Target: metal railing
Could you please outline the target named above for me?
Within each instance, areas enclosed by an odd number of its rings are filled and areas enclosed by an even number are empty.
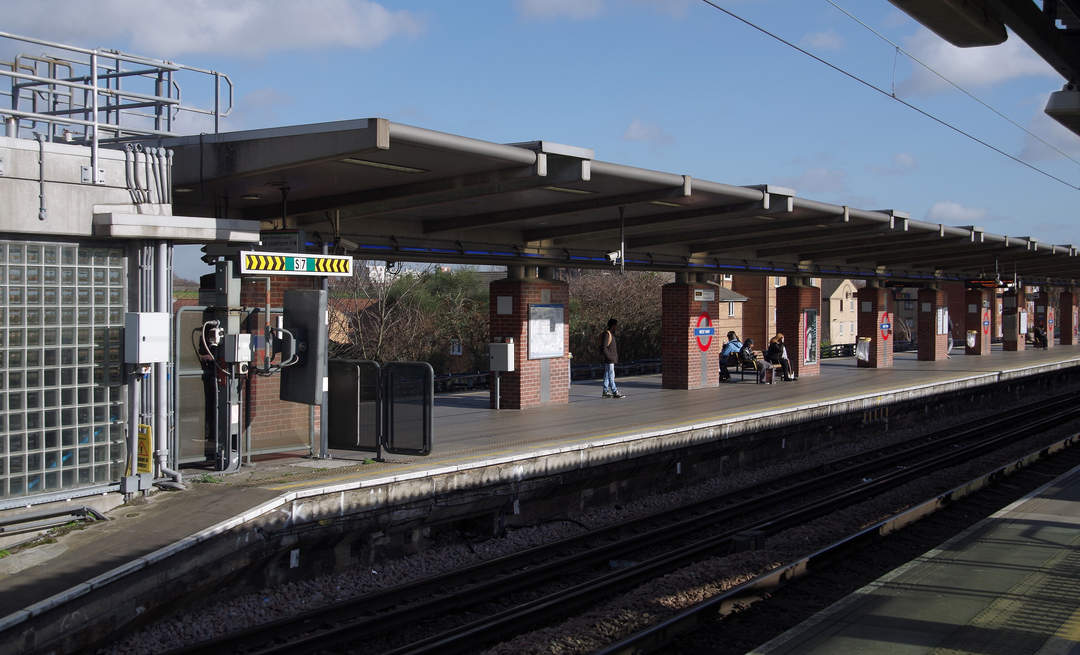
[[[232,112],[234,91],[231,79],[224,73],[107,49],[87,49],[4,32],[0,32],[0,42],[11,41],[44,46],[49,50],[41,54],[19,54],[10,62],[0,61],[0,76],[11,82],[7,89],[0,85],[0,114],[3,118],[7,136],[16,137],[39,133],[47,140],[79,143],[92,148],[94,182],[97,183],[97,149],[100,144],[114,143],[139,137],[175,135],[176,121],[184,112],[212,117],[214,133],[220,130],[220,119]],[[184,102],[181,91],[181,78],[206,78],[210,83],[205,104]],[[226,85],[227,103],[222,103],[222,82]]]

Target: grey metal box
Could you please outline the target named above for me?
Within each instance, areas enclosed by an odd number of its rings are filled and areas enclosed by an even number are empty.
[[[489,343],[488,347],[489,353],[489,371],[510,372],[515,371],[514,352],[514,343]]]
[[[169,361],[170,341],[170,315],[165,312],[127,312],[125,316],[125,346],[124,357],[125,363],[139,364],[164,363]]]
[[[221,356],[224,361],[228,363],[237,363],[248,362],[252,361],[251,334],[236,334],[226,335],[222,342],[221,351]]]

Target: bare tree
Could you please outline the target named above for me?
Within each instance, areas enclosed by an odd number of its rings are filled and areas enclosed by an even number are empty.
[[[359,266],[352,277],[335,280],[331,287],[331,334],[335,337],[330,356],[383,362],[404,359],[415,359],[421,349],[416,346],[424,334],[423,317],[418,305],[410,300],[423,283],[425,272],[397,267]]]
[[[666,283],[672,281],[671,277],[647,272],[610,273],[605,271],[585,274],[570,280],[571,313],[571,347],[576,362],[590,363],[599,361],[599,351],[596,343],[609,318],[617,318],[620,330],[619,347],[620,359],[631,360],[657,358],[661,356],[661,288]]]

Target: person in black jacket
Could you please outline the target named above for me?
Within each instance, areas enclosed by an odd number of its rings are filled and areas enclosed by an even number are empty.
[[[743,367],[752,367],[756,370],[757,376],[757,383],[762,384],[765,380],[765,373],[766,369],[764,364],[758,360],[756,355],[753,350],[754,342],[752,338],[748,338],[744,342],[739,354],[740,359],[743,363]]]
[[[601,335],[599,344],[605,368],[602,398],[623,398],[626,396],[620,393],[616,384],[614,367],[618,360],[617,344],[614,336],[618,323],[614,317],[607,322],[607,328]]]
[[[783,373],[783,380],[788,381],[795,380],[790,362],[787,356],[783,333],[777,333],[770,341],[769,345],[764,357],[767,362],[781,365]]]

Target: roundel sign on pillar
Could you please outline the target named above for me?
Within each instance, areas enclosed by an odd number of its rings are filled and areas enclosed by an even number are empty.
[[[699,349],[703,352],[707,352],[710,348],[714,333],[714,329],[708,312],[702,312],[697,319],[697,324],[693,331],[695,335]]]
[[[989,310],[984,310],[982,314],[982,327],[983,335],[988,337],[990,333],[991,319],[991,315]]]
[[[889,315],[889,312],[885,311],[880,313],[879,318],[879,327],[882,339],[887,342],[892,332],[892,328]]]

